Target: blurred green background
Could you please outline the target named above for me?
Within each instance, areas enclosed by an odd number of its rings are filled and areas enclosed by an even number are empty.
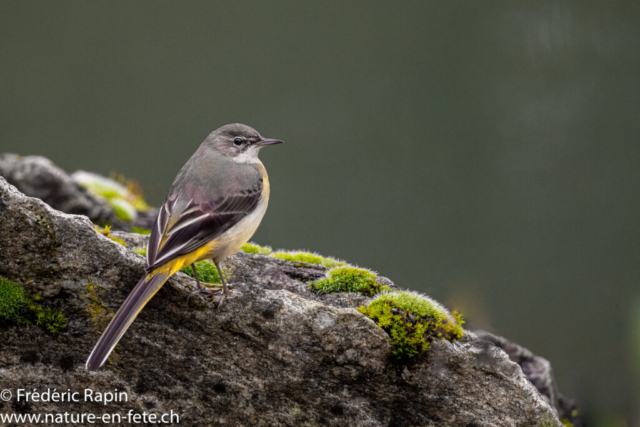
[[[551,360],[562,392],[577,399],[591,425],[640,425],[638,412],[640,372],[640,167],[640,3],[631,1],[357,2],[256,2],[169,1],[50,2],[0,1],[0,152],[45,155],[69,172],[80,168],[105,174],[115,171],[140,181],[151,204],[160,205],[177,171],[211,130],[229,122],[242,122],[257,128],[264,136],[284,139],[287,143],[261,153],[272,183],[270,208],[254,241],[276,247],[306,248],[375,269],[404,287],[422,291],[467,314],[471,327],[488,328]]]

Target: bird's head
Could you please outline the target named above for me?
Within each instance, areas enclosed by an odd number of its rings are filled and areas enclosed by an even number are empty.
[[[265,146],[283,143],[283,140],[263,138],[254,128],[241,124],[237,123],[223,126],[211,133],[207,139],[211,147],[217,150],[226,156],[231,158],[238,163],[254,163],[258,162],[258,153]]]

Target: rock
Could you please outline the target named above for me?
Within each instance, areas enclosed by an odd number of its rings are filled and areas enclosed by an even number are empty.
[[[0,177],[0,275],[17,282],[32,296],[39,295],[41,305],[62,311],[68,321],[68,330],[54,337],[33,326],[9,326],[0,331],[0,374],[3,389],[56,389],[63,391],[125,392],[128,400],[105,405],[99,402],[0,402],[0,412],[71,413],[178,413],[181,425],[272,426],[524,426],[561,426],[554,409],[503,350],[469,332],[458,342],[435,340],[426,354],[404,365],[392,361],[390,337],[372,321],[353,309],[371,299],[348,293],[317,295],[310,292],[307,283],[326,274],[325,267],[284,261],[264,255],[235,254],[224,266],[234,286],[233,294],[219,311],[214,301],[201,295],[186,300],[196,282],[179,272],[153,298],[127,332],[104,369],[89,373],[83,364],[101,332],[144,271],[144,258],[96,232],[87,217],[60,213],[38,199],[28,198]],[[144,237],[120,235],[132,245],[143,243]]]
[[[102,223],[113,222],[115,218],[112,209],[103,201],[94,196],[88,191],[76,183],[69,175],[46,158],[38,156],[30,156],[24,157],[14,154],[1,154],[0,159],[0,175],[26,195],[39,198],[52,207],[63,212],[87,216],[93,221]]]
[[[502,337],[497,336],[485,331],[475,331],[478,338],[488,341],[504,351],[505,351],[511,360],[519,365],[529,380],[536,388],[556,409],[561,419],[566,420],[576,427],[584,426],[585,422],[581,417],[577,415],[577,405],[570,399],[564,396],[559,393],[557,387],[550,362],[543,358],[534,354],[529,350]]]
[[[122,231],[112,231],[112,236],[122,239],[126,244],[128,249],[132,250],[138,248],[146,247],[148,244],[149,236],[135,233],[131,233]]]
[[[123,222],[117,218],[114,211],[105,200],[94,195],[81,185],[68,174],[48,159],[38,156],[30,156],[24,157],[14,154],[0,154],[0,175],[26,195],[40,199],[55,209],[72,214],[85,215],[95,223],[102,224],[110,224],[114,230],[123,230],[130,231],[132,226],[150,229],[158,211],[153,209],[147,212],[138,212],[134,223]]]

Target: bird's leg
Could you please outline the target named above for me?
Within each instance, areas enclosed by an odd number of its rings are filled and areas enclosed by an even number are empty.
[[[199,293],[204,293],[210,295],[214,295],[220,292],[218,291],[213,291],[204,286],[200,281],[199,278],[197,271],[194,264],[191,264],[195,279],[199,289],[190,293],[188,299],[193,295]]]
[[[198,290],[202,290],[206,288],[201,284],[197,271],[195,267],[195,264],[191,264],[192,271],[193,271],[196,282],[198,286]]]
[[[221,307],[226,298],[229,294],[229,293],[225,279],[219,264],[214,262],[215,265],[219,274],[223,287],[223,294],[218,304],[218,309]]]

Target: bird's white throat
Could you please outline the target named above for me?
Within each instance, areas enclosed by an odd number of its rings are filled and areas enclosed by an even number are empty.
[[[259,149],[251,148],[236,156],[232,158],[236,163],[240,163],[253,164],[257,163],[261,160],[258,159],[258,153]]]

